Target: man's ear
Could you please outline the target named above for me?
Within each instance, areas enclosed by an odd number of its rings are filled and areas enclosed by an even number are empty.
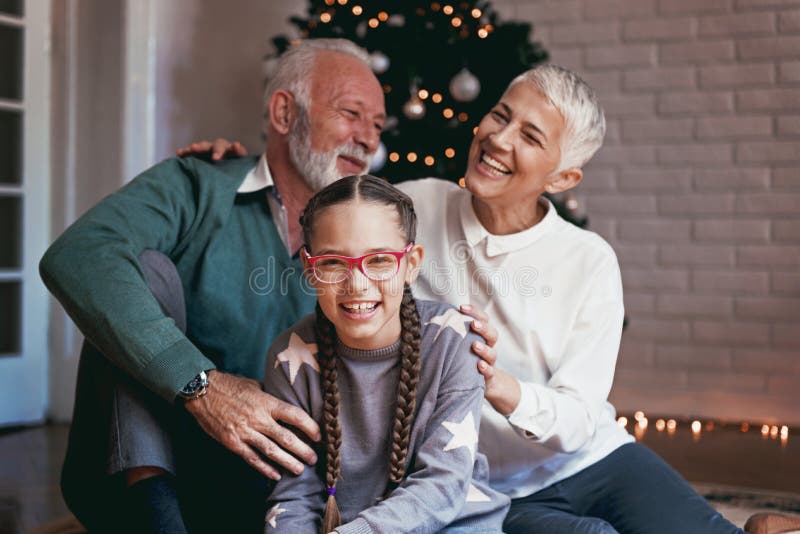
[[[424,249],[422,245],[415,244],[407,254],[408,267],[405,274],[404,282],[407,284],[413,283],[416,279],[420,270],[424,253]]]
[[[279,133],[283,135],[288,134],[295,117],[296,102],[291,92],[281,89],[277,89],[271,96],[269,102],[269,117],[270,125]]]
[[[550,177],[545,186],[545,191],[552,194],[559,193],[574,188],[581,182],[583,175],[582,169],[576,167],[563,170]]]

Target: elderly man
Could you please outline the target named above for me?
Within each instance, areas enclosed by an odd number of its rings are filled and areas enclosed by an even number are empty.
[[[263,378],[265,353],[276,335],[313,309],[313,294],[305,288],[298,253],[302,240],[298,217],[312,193],[341,176],[367,172],[385,117],[383,91],[368,65],[366,53],[346,40],[308,40],[286,52],[265,92],[266,147],[263,156],[212,164],[194,158],[172,159],[153,167],[86,213],[51,246],[40,263],[41,276],[87,338],[80,366],[74,418],[62,479],[63,496],[80,520],[92,531],[186,531],[175,494],[183,491],[183,481],[205,483],[180,503],[191,531],[238,531],[263,528],[264,491],[255,491],[263,477],[280,478],[274,463],[296,473],[317,460],[312,448],[283,425],[292,425],[311,440],[319,440],[319,428],[306,414],[263,393],[255,378]]]

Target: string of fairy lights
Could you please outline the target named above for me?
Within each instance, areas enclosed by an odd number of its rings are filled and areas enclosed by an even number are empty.
[[[449,17],[449,26],[458,33],[461,38],[467,38],[473,35],[480,39],[486,39],[495,29],[482,9],[476,7],[470,8],[466,3],[456,4],[432,2],[427,10],[422,7],[416,8],[416,14],[421,17],[429,13],[442,14]],[[352,16],[363,18],[366,24],[361,28],[362,32],[378,29],[382,24],[401,26],[405,25],[405,17],[401,14],[391,14],[386,10],[368,12],[367,8],[356,0],[324,0],[325,7],[317,15],[308,22],[308,27],[313,30],[317,24],[332,24],[338,16]],[[470,119],[469,114],[446,104],[443,92],[424,87],[419,87],[419,80],[413,80],[410,90],[411,98],[404,105],[402,110],[405,116],[411,120],[423,119],[427,111],[426,103],[446,121],[450,122],[467,123]],[[458,156],[454,147],[446,146],[438,153],[419,154],[412,150],[402,153],[398,151],[382,152],[390,164],[405,162],[412,164],[419,162],[428,167],[433,167],[437,162],[437,156],[450,160]],[[450,94],[456,102],[468,102],[474,99],[480,90],[480,83],[476,77],[465,68],[454,77],[450,84]],[[373,70],[380,74],[389,68],[389,59],[380,52],[374,52],[372,56]],[[389,93],[394,89],[388,84],[383,84],[384,93]]]
[[[721,423],[710,420],[704,422],[698,419],[693,419],[679,423],[675,418],[656,418],[654,425],[658,433],[665,432],[671,436],[677,432],[680,425],[688,425],[694,441],[699,441],[703,432],[710,432],[720,426],[730,426],[726,423]],[[633,434],[637,441],[641,441],[650,426],[650,421],[643,411],[636,411],[633,416],[633,422],[626,416],[618,416],[617,423],[628,431],[629,423],[632,424]],[[780,440],[781,447],[787,447],[790,429],[788,425],[760,424],[760,434],[763,439]],[[758,424],[752,424],[748,422],[735,423],[741,433],[745,434],[759,428]]]
[[[457,13],[455,7],[450,4],[442,4],[434,1],[430,6],[431,12],[436,13],[441,12],[450,17],[450,25],[454,28],[462,30],[462,36],[467,36],[470,30],[467,23],[469,17],[480,22],[473,28],[478,38],[485,39],[494,31],[494,26],[486,21],[480,21],[484,14],[482,10],[478,8],[471,9],[469,14]],[[337,14],[336,5],[344,7],[348,5],[349,0],[324,0],[325,5],[330,8],[321,12],[318,17],[320,23],[327,24],[331,22]],[[381,11],[367,19],[367,25],[372,29],[376,29],[383,23],[389,22],[391,17],[387,11]],[[350,12],[355,16],[365,15],[365,11],[362,5],[355,3],[350,8]],[[419,16],[425,16],[425,9],[420,7],[416,11]]]

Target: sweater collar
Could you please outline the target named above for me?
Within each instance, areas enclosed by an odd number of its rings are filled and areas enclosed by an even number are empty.
[[[400,349],[400,339],[390,345],[379,349],[369,350],[365,350],[355,349],[347,346],[337,339],[336,344],[336,352],[338,357],[342,357],[350,360],[367,361],[378,361],[393,358],[399,355]]]
[[[472,203],[472,195],[463,195],[460,210],[460,221],[468,244],[472,247],[486,239],[486,257],[493,257],[518,250],[534,242],[550,231],[557,222],[559,217],[553,204],[548,198],[540,197],[539,201],[547,210],[545,216],[537,224],[523,231],[507,235],[495,235],[488,232],[476,216]]]

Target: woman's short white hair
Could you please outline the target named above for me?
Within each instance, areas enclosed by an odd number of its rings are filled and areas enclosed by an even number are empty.
[[[311,75],[317,54],[322,51],[332,51],[350,55],[362,61],[369,68],[370,64],[368,52],[351,41],[344,39],[324,38],[326,39],[308,39],[297,42],[291,46],[279,57],[273,73],[267,82],[263,96],[264,126],[264,131],[266,135],[269,118],[269,101],[273,93],[279,89],[288,91],[292,93],[301,111],[308,111],[310,104],[310,89]]]
[[[594,92],[589,85],[574,72],[554,64],[545,64],[529,70],[518,76],[509,84],[509,88],[518,83],[524,82],[531,83],[548,99],[561,114],[564,119],[565,127],[561,145],[561,160],[558,171],[570,168],[583,166],[602,145],[606,127],[605,117]]]

